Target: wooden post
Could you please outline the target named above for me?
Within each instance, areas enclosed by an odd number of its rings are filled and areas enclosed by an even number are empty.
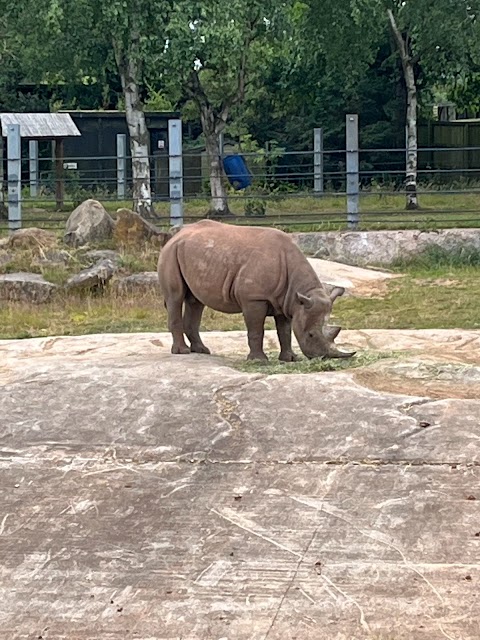
[[[63,165],[64,155],[64,150],[63,139],[55,139],[55,164],[56,186],[56,209],[61,210],[64,205],[65,194],[64,173]]]

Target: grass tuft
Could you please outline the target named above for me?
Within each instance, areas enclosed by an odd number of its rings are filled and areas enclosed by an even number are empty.
[[[368,366],[380,360],[400,357],[400,352],[385,352],[363,351],[348,359],[315,359],[309,360],[305,358],[297,362],[287,363],[278,362],[278,353],[267,353],[269,362],[238,360],[234,360],[232,364],[237,370],[249,373],[262,373],[266,375],[291,374],[302,374],[339,371]]]

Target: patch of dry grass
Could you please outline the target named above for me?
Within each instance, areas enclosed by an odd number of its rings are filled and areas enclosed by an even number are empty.
[[[386,295],[383,299],[341,298],[336,302],[331,322],[340,324],[346,329],[421,329],[446,328],[480,329],[479,303],[480,297],[480,267],[439,267],[410,269],[404,278],[389,282]],[[49,304],[35,306],[22,303],[4,303],[0,308],[0,338],[16,338],[55,335],[76,335],[90,333],[167,331],[167,317],[161,298],[154,293],[132,297],[119,297],[107,288],[103,295],[68,295],[62,292]],[[241,315],[227,315],[206,309],[203,318],[202,329],[206,331],[213,330],[243,330],[245,326]],[[266,328],[273,328],[272,320],[268,320]]]

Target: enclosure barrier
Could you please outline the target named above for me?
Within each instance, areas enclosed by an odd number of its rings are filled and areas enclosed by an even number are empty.
[[[290,230],[316,230],[369,228],[430,228],[450,226],[479,226],[480,192],[480,146],[444,146],[440,144],[418,148],[418,174],[417,191],[421,207],[419,211],[405,211],[405,148],[360,148],[358,116],[349,113],[346,117],[345,149],[326,148],[322,128],[313,130],[311,150],[287,150],[271,145],[265,149],[247,152],[223,141],[224,153],[241,152],[253,177],[253,185],[242,191],[235,191],[227,185],[227,199],[232,215],[227,221],[232,223],[274,226]],[[62,227],[73,208],[89,197],[97,199],[110,211],[134,206],[131,160],[125,135],[117,135],[116,156],[82,158],[64,157],[59,179],[59,168],[51,154],[45,153],[34,140],[28,143],[28,157],[21,158],[22,145],[18,125],[9,125],[5,180],[2,171],[3,198],[9,210],[0,207],[0,229],[13,231],[23,226]],[[206,216],[210,205],[209,166],[204,149],[185,149],[182,140],[182,124],[180,120],[170,120],[168,153],[150,155],[150,162],[153,208],[149,218],[159,226],[177,225],[194,221]],[[64,204],[58,209],[58,180],[63,180]]]

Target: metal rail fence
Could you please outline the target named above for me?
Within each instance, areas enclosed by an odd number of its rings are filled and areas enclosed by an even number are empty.
[[[431,147],[418,149],[418,196],[421,209],[413,211],[405,211],[405,149],[360,148],[357,115],[346,115],[346,148],[341,150],[324,148],[322,130],[317,128],[312,135],[312,149],[306,151],[264,150],[243,155],[253,177],[252,185],[239,193],[227,187],[229,207],[232,213],[231,223],[275,226],[291,230],[314,230],[404,228],[431,228],[480,226],[480,163],[476,166],[480,147]],[[9,135],[7,179],[3,181],[2,194],[9,193],[0,209],[0,229],[14,230],[23,226],[62,227],[73,208],[88,198],[98,199],[111,213],[122,207],[133,208],[131,159],[127,154],[125,136],[118,136],[116,157],[65,158],[60,171],[50,157],[42,157],[30,141],[28,157],[23,157],[19,130]],[[170,121],[169,154],[150,157],[153,208],[151,220],[160,226],[192,222],[207,215],[210,201],[208,167],[203,155],[195,151],[182,151],[181,122]],[[465,158],[465,166],[457,166],[458,158]]]

